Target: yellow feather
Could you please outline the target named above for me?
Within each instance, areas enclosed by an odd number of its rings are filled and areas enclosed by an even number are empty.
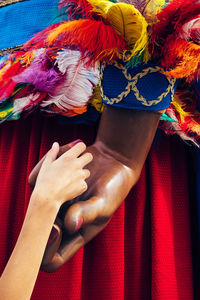
[[[191,113],[184,110],[185,106],[186,106],[184,102],[182,101],[180,96],[179,97],[179,93],[175,93],[174,98],[172,102],[172,103],[174,106],[176,110],[179,114],[180,116],[181,122],[184,122],[184,119],[187,117],[191,117],[192,115]],[[189,94],[185,93],[185,96],[188,97],[188,95]],[[183,92],[181,95],[182,96],[183,96]]]
[[[10,108],[4,110],[0,112],[0,119],[2,119],[6,117],[11,111],[12,113],[13,108],[14,107]]]
[[[93,7],[93,11],[97,13],[103,17],[104,18],[106,18],[106,15],[109,9],[115,4],[108,0],[87,0],[92,6]]]
[[[198,123],[194,120],[193,120],[192,124],[188,124],[189,129],[191,129],[191,130],[199,135],[200,133],[200,124]]]
[[[123,52],[123,57],[124,61],[130,60],[133,56],[138,54],[146,48],[148,40],[147,31],[147,27],[148,25],[144,17],[140,13],[140,12],[131,5],[123,3],[119,3],[112,6],[107,13],[107,17],[111,25],[114,29],[120,33],[127,42],[130,49]]]
[[[26,52],[22,57],[23,63],[25,67],[29,66],[34,57],[34,52],[33,51],[30,51]]]
[[[135,55],[139,54],[144,51],[147,45],[148,40],[147,27],[148,25],[145,19],[142,15],[134,6],[124,3],[113,3],[109,1],[103,0],[87,0],[93,6],[93,10],[100,15],[106,20],[109,21],[110,25],[125,39],[130,49],[124,51],[123,56],[124,61],[128,61]]]
[[[101,96],[100,92],[100,88],[99,85],[97,85],[94,90],[94,92],[89,102],[90,102],[93,107],[99,112],[102,112],[103,110],[103,105]]]
[[[151,24],[155,22],[156,21],[156,17],[159,12],[160,12],[162,8],[165,4],[166,1],[164,0],[150,0],[147,4],[143,14],[148,23]]]

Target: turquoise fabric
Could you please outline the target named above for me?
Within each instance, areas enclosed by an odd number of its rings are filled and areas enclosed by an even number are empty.
[[[0,8],[0,50],[20,45],[30,39],[34,34],[52,24],[60,21],[58,6],[59,4],[59,0],[25,0],[27,1],[15,3],[7,6],[1,7]]]

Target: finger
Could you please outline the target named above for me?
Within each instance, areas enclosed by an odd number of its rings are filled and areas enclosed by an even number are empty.
[[[30,174],[28,180],[29,183],[33,188],[36,182],[37,177],[41,167],[45,159],[47,154],[46,153],[33,169]],[[79,139],[77,140],[76,140],[68,144],[61,146],[58,154],[58,158],[60,156],[70,149],[76,144],[82,141]]]
[[[64,219],[64,224],[66,229],[68,233],[72,234],[80,230],[80,228],[92,223],[103,216],[103,202],[101,198],[97,197],[93,197],[86,201],[81,201],[77,202],[70,207],[67,212]],[[104,220],[102,221],[105,221],[105,217]]]
[[[37,163],[37,164],[33,169],[30,174],[28,180],[29,183],[33,188],[36,182],[37,177],[41,167],[45,159],[46,155]]]
[[[54,255],[52,259],[47,261],[46,259],[46,263],[43,262],[41,266],[41,269],[46,272],[53,272],[57,271],[60,267],[62,267],[64,263],[68,261],[84,244],[84,238],[78,233],[72,236],[66,236],[66,235],[63,237],[63,241],[58,250]]]
[[[86,147],[86,145],[82,142],[81,142],[77,144],[63,154],[57,159],[60,160],[64,158],[75,158],[77,157],[85,151]]]
[[[90,177],[90,171],[88,169],[84,169],[82,170],[84,175],[83,174],[84,178],[85,179],[86,179]]]
[[[67,238],[64,237],[63,241],[60,246],[57,253],[57,258],[60,257],[60,264],[62,258],[62,264],[63,264],[69,260],[76,252],[84,246],[105,228],[108,222],[107,223],[100,225],[102,226],[98,226],[91,224],[92,225],[87,225],[86,228],[82,229],[82,233],[77,233],[70,237],[67,234]],[[54,260],[55,262],[55,257]]]
[[[52,162],[56,159],[59,151],[59,144],[56,142],[54,142],[51,148],[47,153],[43,163],[44,164]]]
[[[83,141],[79,139],[78,139],[76,140],[75,140],[67,144],[60,147],[59,156],[60,156],[73,147],[77,144],[81,142]]]
[[[55,224],[54,224],[49,237],[46,248],[44,254],[42,262],[42,265],[45,265],[52,261],[53,257],[57,251],[60,245],[62,238],[62,232],[59,226]]]
[[[79,163],[81,167],[83,167],[90,163],[93,159],[93,155],[91,153],[87,152],[88,153],[85,153],[81,156],[78,158]]]
[[[46,158],[50,151],[51,152],[53,153],[51,154],[50,155],[52,155],[52,159],[55,160],[56,156],[58,155],[59,148],[59,144],[58,143],[54,143],[52,146],[52,147],[46,155],[45,153],[45,155],[37,164],[33,169],[30,174],[28,180],[29,183],[33,188],[34,186],[35,185],[38,174]],[[56,154],[57,152],[57,155]]]
[[[29,184],[30,184],[33,188],[36,182],[37,177],[41,167],[45,159],[47,154],[45,154],[42,158],[36,165],[31,172],[28,179]],[[58,154],[58,158],[60,156],[70,149],[71,149],[71,146],[69,146],[77,141],[74,141],[74,142],[61,146]],[[80,141],[79,139],[78,141]]]
[[[108,222],[99,226],[93,225],[88,225],[83,229],[81,233],[77,233],[70,237],[65,235],[57,252],[49,263],[43,266],[42,269],[43,270],[47,272],[54,272],[58,270],[61,267],[70,259],[71,259],[74,254],[84,246],[105,228]]]

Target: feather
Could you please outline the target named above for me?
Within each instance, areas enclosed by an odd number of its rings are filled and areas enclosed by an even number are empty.
[[[90,104],[99,112],[102,112],[103,110],[103,104],[100,91],[100,87],[101,86],[97,85],[94,90],[94,92],[90,100]]]
[[[199,146],[200,132],[200,113],[198,110],[198,97],[196,91],[192,85],[189,90],[186,85],[182,83],[182,85],[179,85],[178,89],[175,94],[174,98],[170,106],[166,111],[167,119],[163,122],[162,120],[161,125],[162,129],[167,133],[173,134],[175,133],[179,135],[182,139],[191,141],[195,144]]]
[[[56,71],[51,63],[47,54],[48,53],[44,53],[34,60],[32,64],[27,68],[19,75],[13,77],[13,80],[19,83],[24,83],[31,84],[38,90],[50,93],[52,90],[58,82],[62,80],[62,75],[61,73]]]
[[[13,64],[11,61],[8,61],[2,69],[1,71],[0,69],[0,101],[5,98],[9,97],[12,93],[17,83],[12,80],[12,78],[15,74],[19,74],[23,69],[19,61],[15,61]]]
[[[162,121],[176,122],[176,120],[175,120],[170,117],[169,116],[167,113],[163,113],[160,119]]]
[[[0,58],[0,71],[2,69],[5,64],[8,60],[8,55],[6,55]]]
[[[160,13],[160,12],[165,4],[166,1],[164,0],[148,0],[146,1],[146,5],[143,10],[142,13],[147,21],[147,22],[151,24],[151,23],[155,23],[157,19],[157,14]]]
[[[193,19],[190,21],[184,24],[181,29],[179,33],[179,37],[184,40],[189,41],[191,40],[196,42],[197,44],[199,39],[200,27],[200,23],[199,25],[200,17]]]
[[[86,18],[93,19],[95,16],[95,19],[98,19],[98,15],[93,12],[93,8],[91,4],[86,0],[64,0],[60,1],[60,6],[59,6],[61,14],[63,14],[62,11],[67,15],[69,20],[73,20],[81,17],[82,18]]]
[[[62,110],[72,110],[75,108],[84,107],[87,103],[93,92],[93,88],[98,82],[99,72],[97,66],[93,67],[86,68],[81,60],[80,61],[81,56],[80,52],[76,51],[68,50],[61,51],[56,59],[56,60],[59,69],[61,66],[61,71],[65,72],[65,77],[62,84],[58,85],[54,91],[47,100],[43,101],[41,104],[42,107],[48,106],[53,104],[57,106]]]
[[[23,45],[23,49],[26,51],[28,51],[30,49],[40,49],[46,46],[46,44],[45,42],[47,37],[49,33],[50,32],[55,29],[61,24],[65,22],[61,22],[59,23],[53,24],[49,26],[43,30],[34,35],[33,38],[32,38]]]
[[[163,53],[164,55],[162,60],[161,61],[161,66],[168,70],[165,72],[166,76],[167,76],[175,78],[187,78],[187,81],[194,81],[198,75],[199,71],[200,53],[200,46],[191,42],[188,42],[184,40],[173,40],[175,39],[169,40],[168,38],[168,46]]]
[[[141,12],[139,13],[143,13],[147,4],[147,0],[122,0],[124,1],[120,1],[131,5],[132,5],[139,11]]]
[[[35,37],[29,42],[25,44],[25,49],[27,48],[30,50],[38,49],[44,47],[49,48],[53,48],[58,50],[64,48],[78,48],[82,52],[83,58],[90,57],[87,61],[94,62],[98,60],[103,61],[111,61],[114,59],[121,57],[121,52],[127,48],[126,42],[124,40],[112,27],[103,23],[103,21],[98,20],[100,21],[85,19],[63,22],[57,24],[53,27],[51,26],[43,31],[35,35]]]
[[[152,23],[156,21],[156,17],[159,12],[160,12],[166,1],[164,0],[123,0],[122,2],[133,5],[136,9],[138,9],[140,13],[144,16],[148,23]]]
[[[170,108],[167,109],[167,114],[168,114],[170,118],[171,118],[176,121],[175,122],[161,121],[160,127],[166,132],[164,133],[177,134],[181,137],[179,138],[183,139],[185,141],[189,141],[191,142],[198,147],[199,147],[199,143],[196,141],[194,137],[190,136],[189,135],[188,133],[184,132],[179,124],[178,119],[176,118],[174,110]]]
[[[85,113],[87,111],[87,107],[86,105],[82,107],[73,107],[73,108],[71,111],[70,109],[68,110],[67,111],[59,108],[56,105],[52,104],[51,106],[47,108],[48,107],[43,107],[45,108],[41,109],[48,113],[55,114],[64,115],[62,116],[72,117]]]
[[[121,52],[128,47],[127,46],[123,38],[109,25],[105,25],[102,21],[98,21],[85,19],[86,20],[79,20],[71,21],[63,23],[54,30],[50,32],[47,38],[47,45],[57,47],[71,46],[78,47],[84,56],[90,57],[89,61],[110,61],[117,58],[121,58]]]
[[[27,108],[29,108],[37,103],[38,103],[38,98],[40,97],[40,93],[38,92],[34,94],[29,94],[28,96],[16,99],[14,102],[13,110],[12,112],[13,114],[17,114],[21,112]]]
[[[153,27],[151,40],[149,48],[152,55],[162,66],[167,71],[165,75],[177,78],[181,78],[186,77],[190,81],[197,77],[198,71],[198,64],[200,56],[200,46],[191,39],[192,29],[200,15],[200,2],[197,0],[187,0],[173,0],[157,15],[158,21]],[[198,25],[194,32],[196,35],[198,31]]]
[[[8,119],[12,119],[12,117],[13,103],[11,102],[9,102],[6,106],[0,107],[0,122],[1,124],[4,120]]]
[[[145,50],[148,41],[147,28],[148,25],[145,19],[141,14],[134,6],[123,3],[113,3],[109,1],[103,0],[87,0],[93,6],[93,10],[100,15],[106,20],[107,20],[112,27],[124,38],[130,48],[124,51],[123,56],[124,61],[128,61],[135,55],[140,53]]]

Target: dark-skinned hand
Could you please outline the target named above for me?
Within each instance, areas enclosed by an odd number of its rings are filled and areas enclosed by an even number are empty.
[[[90,176],[87,181],[88,186],[88,190],[83,194],[62,207],[56,221],[57,237],[53,242],[48,244],[45,253],[43,261],[42,269],[49,272],[55,271],[59,268],[67,261],[83,246],[103,230],[116,210],[121,204],[126,197],[133,185],[137,182],[145,160],[152,142],[160,116],[158,113],[139,111],[135,112],[127,110],[120,110],[106,107],[103,114],[96,142],[85,150],[93,154],[93,160],[87,167],[90,171]],[[39,162],[30,175],[29,181],[33,186],[40,168],[41,162]],[[66,145],[60,148],[60,154],[67,150],[72,145]]]

